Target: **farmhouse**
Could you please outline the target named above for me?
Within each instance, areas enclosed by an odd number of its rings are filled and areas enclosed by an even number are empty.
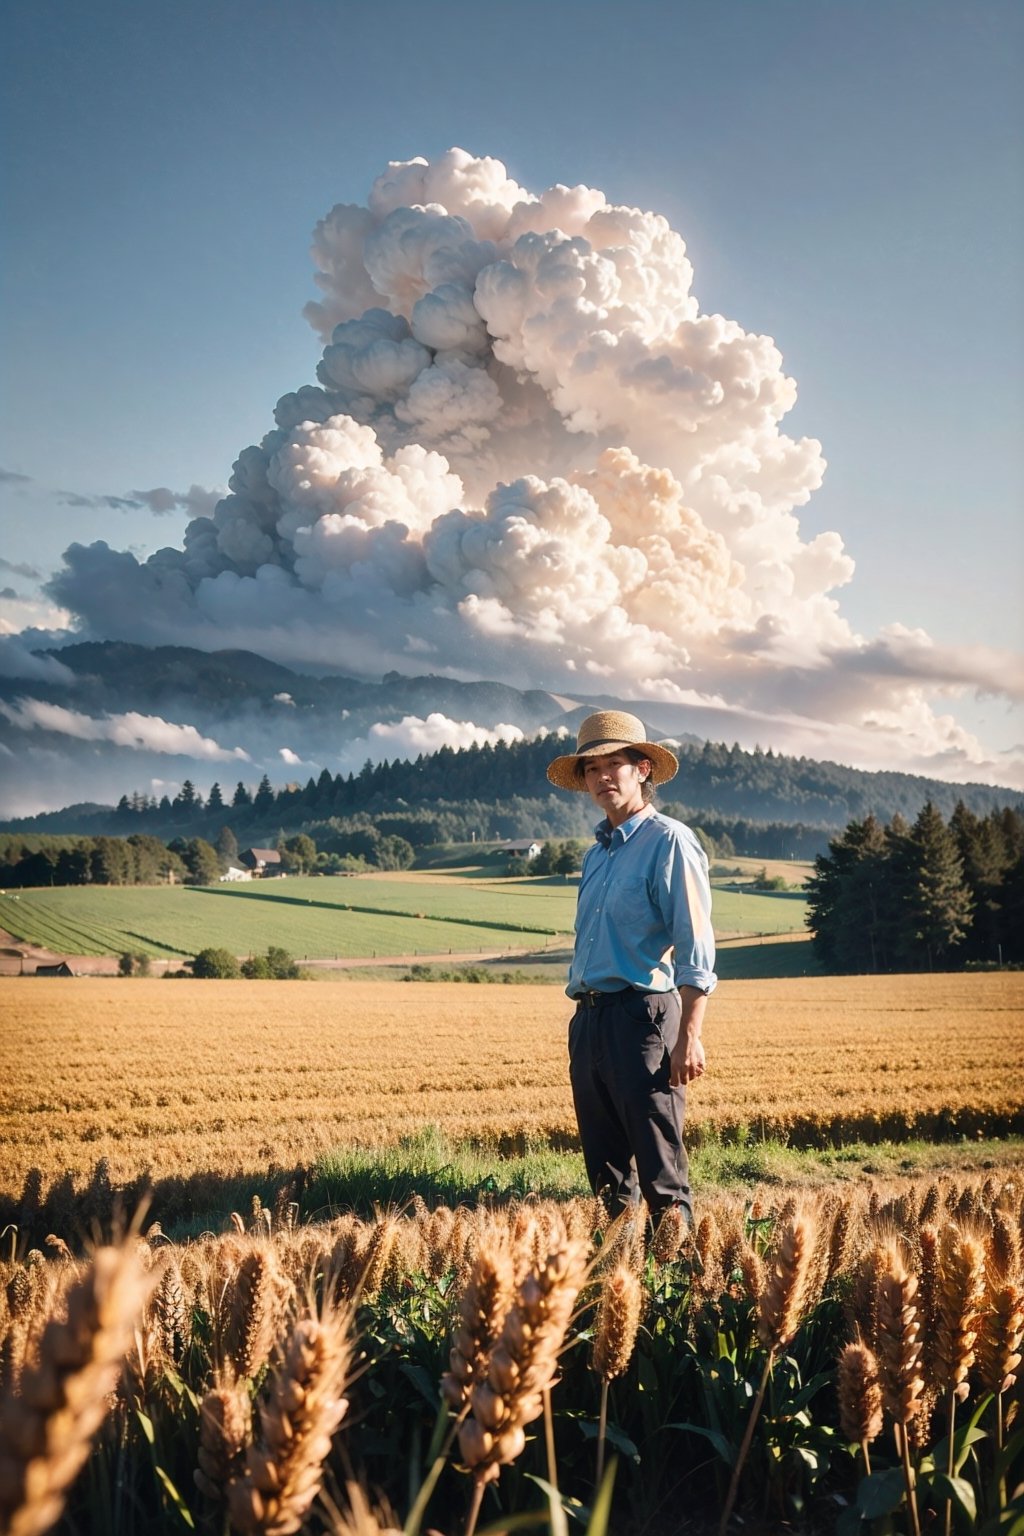
[[[528,861],[535,859],[540,853],[543,847],[543,843],[535,839],[525,839],[527,840],[510,841],[504,845],[503,852],[511,856],[517,856]]]
[[[240,861],[250,872],[250,876],[263,877],[281,874],[281,856],[275,849],[259,848],[249,848],[240,854]]]
[[[56,977],[73,977],[75,973],[65,960],[57,963],[44,964],[36,965],[35,976]]]
[[[219,877],[221,882],[228,882],[251,881],[252,877],[252,870],[237,867],[232,865]]]

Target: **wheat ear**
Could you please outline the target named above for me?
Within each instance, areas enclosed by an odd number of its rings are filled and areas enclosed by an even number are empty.
[[[975,1345],[984,1290],[985,1246],[976,1236],[947,1231],[940,1255],[935,1347],[930,1360],[930,1381],[937,1393],[946,1397],[948,1424],[947,1476],[952,1476],[955,1456],[954,1434],[957,1402],[966,1399],[969,1389],[968,1375],[975,1358]],[[944,1517],[945,1534],[949,1536],[952,1517],[951,1502],[947,1500]]]
[[[347,1409],[347,1401],[341,1394],[350,1363],[346,1312],[326,1310],[321,1318],[306,1317],[295,1324],[268,1400],[260,1408],[260,1439],[247,1449],[245,1473],[230,1486],[228,1501],[232,1523],[247,1536],[287,1536],[299,1530],[320,1488],[332,1437]]]
[[[882,1395],[878,1372],[878,1362],[873,1352],[862,1341],[846,1345],[839,1358],[837,1384],[841,1428],[845,1438],[860,1445],[866,1475],[871,1473],[869,1446],[881,1433],[883,1422]]]
[[[484,1379],[490,1353],[500,1334],[511,1300],[513,1288],[513,1264],[506,1245],[493,1238],[482,1243],[472,1265],[459,1307],[459,1321],[450,1355],[450,1369],[442,1376],[441,1389],[445,1401],[452,1410],[460,1414],[468,1404],[470,1391],[477,1382]]]
[[[251,1435],[251,1413],[248,1395],[244,1390],[231,1384],[209,1390],[203,1398],[200,1411],[200,1439],[197,1455],[198,1467],[192,1475],[196,1486],[209,1500],[219,1503],[226,1499],[230,1483],[241,1475],[243,1457]]]
[[[937,1322],[933,1349],[927,1363],[929,1380],[940,1393],[951,1393],[961,1400],[967,1396],[969,1371],[974,1361],[979,1316],[984,1294],[985,1266],[985,1248],[979,1238],[948,1229],[941,1247],[936,1304]]]
[[[609,1382],[627,1370],[635,1348],[642,1308],[643,1288],[640,1279],[628,1264],[620,1264],[604,1279],[597,1317],[592,1359],[593,1369],[602,1382],[596,1460],[596,1484],[600,1486],[604,1468]]]
[[[915,1476],[911,1462],[908,1426],[921,1409],[924,1382],[920,1372],[921,1352],[918,1311],[916,1305],[917,1280],[907,1269],[898,1251],[892,1247],[887,1254],[886,1266],[879,1278],[876,1311],[879,1375],[884,1407],[894,1422],[896,1439],[903,1466],[908,1506],[914,1536],[920,1536],[920,1520],[917,1506]]]
[[[269,1359],[278,1328],[289,1299],[290,1283],[279,1267],[274,1249],[269,1242],[261,1241],[246,1254],[236,1271],[231,1289],[225,1344],[226,1351],[238,1376],[248,1378],[255,1377]]]
[[[790,1342],[798,1329],[808,1298],[808,1286],[815,1247],[814,1226],[809,1216],[794,1215],[783,1228],[776,1259],[758,1301],[758,1335],[763,1346],[774,1354]]]
[[[68,1291],[66,1321],[50,1320],[42,1334],[38,1364],[24,1371],[17,1396],[9,1393],[0,1410],[0,1527],[10,1536],[40,1536],[60,1518],[67,1491],[87,1457],[91,1438],[106,1416],[110,1394],[114,1391],[137,1317],[144,1307],[149,1286],[135,1251],[123,1248],[100,1248],[83,1276]]]
[[[993,1394],[995,1405],[997,1454],[1002,1451],[1005,1438],[1004,1396],[1017,1384],[1024,1332],[1024,1290],[1019,1273],[1006,1274],[998,1260],[994,1272],[990,1270],[986,1299],[978,1343],[979,1376],[983,1387]],[[1002,1503],[1005,1503],[1005,1479],[1000,1486]]]
[[[543,1413],[545,1392],[553,1383],[559,1354],[586,1271],[587,1246],[578,1240],[568,1240],[522,1281],[490,1358],[486,1380],[476,1383],[471,1394],[471,1413],[459,1431],[459,1447],[464,1461],[473,1473],[476,1488],[466,1536],[472,1536],[485,1484],[498,1478],[501,1466],[516,1460],[525,1446],[524,1426]]]
[[[815,1251],[815,1227],[809,1215],[799,1213],[795,1205],[783,1221],[777,1257],[757,1302],[757,1325],[758,1335],[767,1352],[763,1372],[733,1469],[719,1525],[719,1536],[725,1535],[738,1492],[741,1475],[752,1442],[754,1429],[760,1413],[777,1352],[791,1341],[799,1326],[807,1298],[811,1267]]]
[[[689,1223],[685,1212],[677,1204],[666,1208],[663,1212],[654,1235],[651,1252],[655,1260],[660,1264],[670,1263],[677,1259],[689,1234]]]

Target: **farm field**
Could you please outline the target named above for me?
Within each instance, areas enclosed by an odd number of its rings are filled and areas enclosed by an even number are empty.
[[[157,1178],[216,1170],[225,1176],[311,1161],[330,1147],[390,1143],[431,1123],[452,1136],[513,1147],[529,1140],[572,1143],[575,1132],[564,1057],[568,1004],[558,987],[356,982],[337,987],[261,982],[78,981],[0,980],[6,1070],[0,1096],[3,1194],[16,1196],[33,1166],[49,1181],[68,1171],[84,1183],[100,1157],[116,1182],[148,1170]],[[996,1134],[1024,1128],[1024,1101],[1019,1042],[1024,975],[1006,974],[794,979],[723,982],[707,1016],[710,1073],[689,1095],[690,1140],[718,1133],[780,1136],[804,1146],[859,1139]]]
[[[450,952],[457,955],[504,947],[535,948],[572,931],[576,882],[466,879],[451,876],[393,875],[338,879],[310,878],[205,887],[58,887],[27,890],[0,896],[0,926],[18,939],[70,955],[115,955],[130,949],[165,958],[188,957],[204,946],[218,946],[242,956],[279,944],[300,958],[354,957]],[[720,936],[802,932],[807,908],[798,894],[766,895],[716,889],[714,896],[715,925]]]

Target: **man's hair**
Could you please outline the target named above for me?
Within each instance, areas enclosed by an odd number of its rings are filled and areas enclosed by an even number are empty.
[[[645,805],[653,803],[656,795],[656,787],[653,780],[654,763],[643,752],[633,748],[627,748],[624,753],[632,763],[637,764],[647,762],[650,770],[642,785],[643,799]]]
[[[635,765],[645,762],[649,764],[650,772],[642,784],[643,801],[645,805],[653,804],[656,794],[656,789],[653,779],[653,770],[654,766],[652,760],[640,750],[629,747],[623,747],[619,749],[628,760]],[[580,782],[584,782],[587,757],[578,757],[574,767],[574,775]]]

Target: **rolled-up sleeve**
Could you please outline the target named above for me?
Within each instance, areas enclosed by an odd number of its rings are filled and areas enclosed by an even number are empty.
[[[711,915],[711,892],[706,858],[698,845],[690,846],[681,835],[671,839],[659,874],[656,893],[659,907],[674,945],[674,978],[677,987],[690,986],[709,994],[718,985],[715,970],[715,946]]]

